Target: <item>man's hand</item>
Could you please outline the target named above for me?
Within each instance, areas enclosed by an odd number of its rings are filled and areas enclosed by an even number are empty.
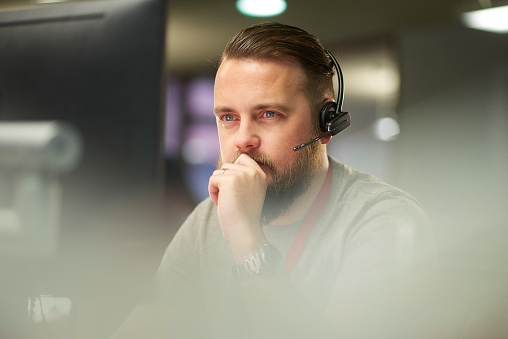
[[[265,242],[264,236],[261,229],[260,222],[267,186],[266,175],[257,163],[246,154],[241,154],[234,163],[225,163],[220,170],[215,170],[209,181],[209,193],[212,200],[218,207],[218,213],[223,233],[225,237],[232,247],[234,256],[237,261],[251,254]]]

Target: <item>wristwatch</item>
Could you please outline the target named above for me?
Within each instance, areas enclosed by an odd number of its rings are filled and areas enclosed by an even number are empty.
[[[240,280],[259,274],[272,276],[281,275],[284,273],[285,269],[283,258],[279,250],[273,245],[266,243],[251,256],[233,267],[233,273],[236,279]]]

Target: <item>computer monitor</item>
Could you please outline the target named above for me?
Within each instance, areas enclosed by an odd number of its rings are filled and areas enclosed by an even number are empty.
[[[165,47],[166,13],[164,0],[99,0],[40,5],[33,5],[27,8],[0,12],[0,121],[62,121],[71,125],[82,135],[84,150],[81,161],[73,171],[61,177],[64,206],[62,213],[74,221],[63,226],[74,227],[77,215],[90,215],[101,204],[139,189],[156,190],[161,187],[163,178],[163,155],[162,148],[165,93]]]
[[[81,295],[84,300],[89,298],[88,290],[95,291],[91,281],[84,281],[79,285],[72,281],[73,277],[88,277],[94,262],[86,259],[98,252],[108,240],[89,236],[93,227],[99,229],[108,225],[97,223],[97,216],[108,209],[108,203],[139,191],[156,191],[162,188],[163,168],[162,138],[165,101],[165,62],[166,0],[96,0],[42,5],[31,5],[21,9],[0,11],[0,122],[59,121],[73,127],[81,136],[83,147],[81,159],[71,172],[59,174],[62,193],[61,220],[62,232],[70,234],[59,245],[65,248],[53,265],[41,261],[41,257],[32,257],[30,264],[16,261],[7,254],[0,256],[2,275],[0,290],[0,337],[26,337],[26,297],[42,291],[65,293],[70,297]],[[9,189],[0,192],[0,207],[9,208],[9,193]],[[10,180],[0,180],[0,184],[9,185]],[[15,176],[17,172],[11,171],[8,175]]]

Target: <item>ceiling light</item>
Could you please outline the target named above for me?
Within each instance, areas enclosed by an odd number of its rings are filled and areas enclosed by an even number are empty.
[[[284,12],[287,8],[287,4],[285,0],[237,0],[236,5],[237,8],[243,15],[251,17],[269,17],[278,15]]]
[[[508,5],[503,6],[487,8],[474,11],[466,12],[462,14],[462,19],[465,25],[470,28],[491,32],[500,33],[508,33]]]
[[[38,4],[48,4],[64,2],[69,1],[67,0],[32,0],[33,3]]]

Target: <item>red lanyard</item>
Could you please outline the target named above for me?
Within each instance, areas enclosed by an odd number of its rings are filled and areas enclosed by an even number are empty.
[[[330,163],[325,180],[321,189],[303,221],[301,226],[294,239],[287,256],[286,261],[286,273],[289,275],[292,271],[297,261],[299,256],[309,237],[319,220],[327,204],[329,198],[332,174],[331,164]]]

